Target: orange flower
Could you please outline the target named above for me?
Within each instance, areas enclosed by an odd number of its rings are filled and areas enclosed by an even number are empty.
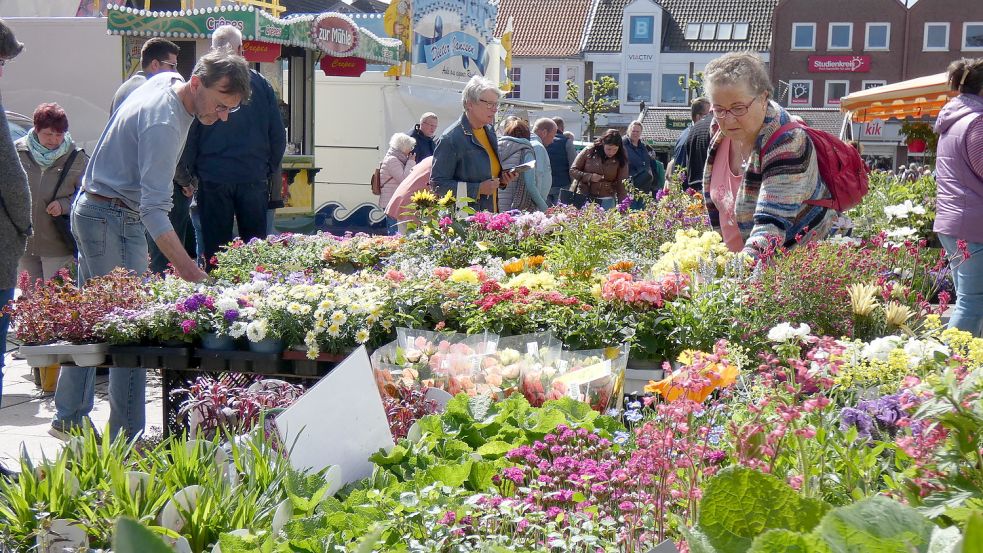
[[[523,271],[524,265],[522,260],[518,260],[510,263],[506,263],[503,267],[505,273],[509,275],[517,274]]]
[[[608,267],[608,271],[625,272],[629,272],[635,267],[635,263],[630,261],[619,261],[614,264]]]
[[[531,256],[526,258],[525,259],[526,265],[530,268],[534,268],[542,265],[545,261],[545,256]]]
[[[683,398],[699,403],[704,402],[714,390],[727,388],[735,383],[738,373],[737,367],[731,363],[723,361],[707,365],[699,374],[709,381],[706,385],[693,389],[687,388],[679,382],[674,382],[677,373],[671,374],[659,382],[651,381],[644,387],[644,391],[661,395],[665,400],[671,402]]]

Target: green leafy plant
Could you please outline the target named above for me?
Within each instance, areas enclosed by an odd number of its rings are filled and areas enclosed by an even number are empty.
[[[612,92],[616,91],[618,87],[617,81],[609,76],[603,76],[598,80],[587,80],[584,84],[585,94],[581,95],[580,87],[570,80],[566,80],[567,94],[567,100],[575,104],[579,112],[587,117],[587,139],[592,141],[596,128],[596,119],[598,114],[614,110],[619,104],[616,94],[612,96]]]

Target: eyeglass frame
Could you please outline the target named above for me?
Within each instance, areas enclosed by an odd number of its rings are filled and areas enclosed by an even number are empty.
[[[160,64],[169,66],[174,70],[176,71],[178,64],[177,62],[173,62],[162,60],[157,60]]]
[[[749,114],[750,109],[759,98],[757,95],[750,102],[745,105],[737,106],[727,109],[717,109],[711,104],[710,111],[714,117],[721,120],[729,115],[737,119]],[[744,112],[739,114],[734,110],[739,110],[743,108]]]
[[[497,111],[500,107],[500,103],[496,101],[489,101],[478,98],[478,102],[482,104],[486,107]]]

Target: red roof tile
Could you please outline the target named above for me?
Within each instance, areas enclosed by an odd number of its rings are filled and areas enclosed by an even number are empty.
[[[500,0],[495,35],[500,36],[504,33],[510,16],[513,18],[513,56],[526,57],[579,57],[587,19],[590,13],[593,2],[589,0]]]

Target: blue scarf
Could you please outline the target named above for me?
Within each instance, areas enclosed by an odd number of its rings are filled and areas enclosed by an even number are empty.
[[[48,149],[39,142],[35,131],[32,127],[28,135],[28,144],[31,155],[36,162],[40,165],[42,169],[48,169],[58,159],[64,155],[72,148],[73,142],[71,138],[70,133],[66,132],[61,145],[55,149]]]

